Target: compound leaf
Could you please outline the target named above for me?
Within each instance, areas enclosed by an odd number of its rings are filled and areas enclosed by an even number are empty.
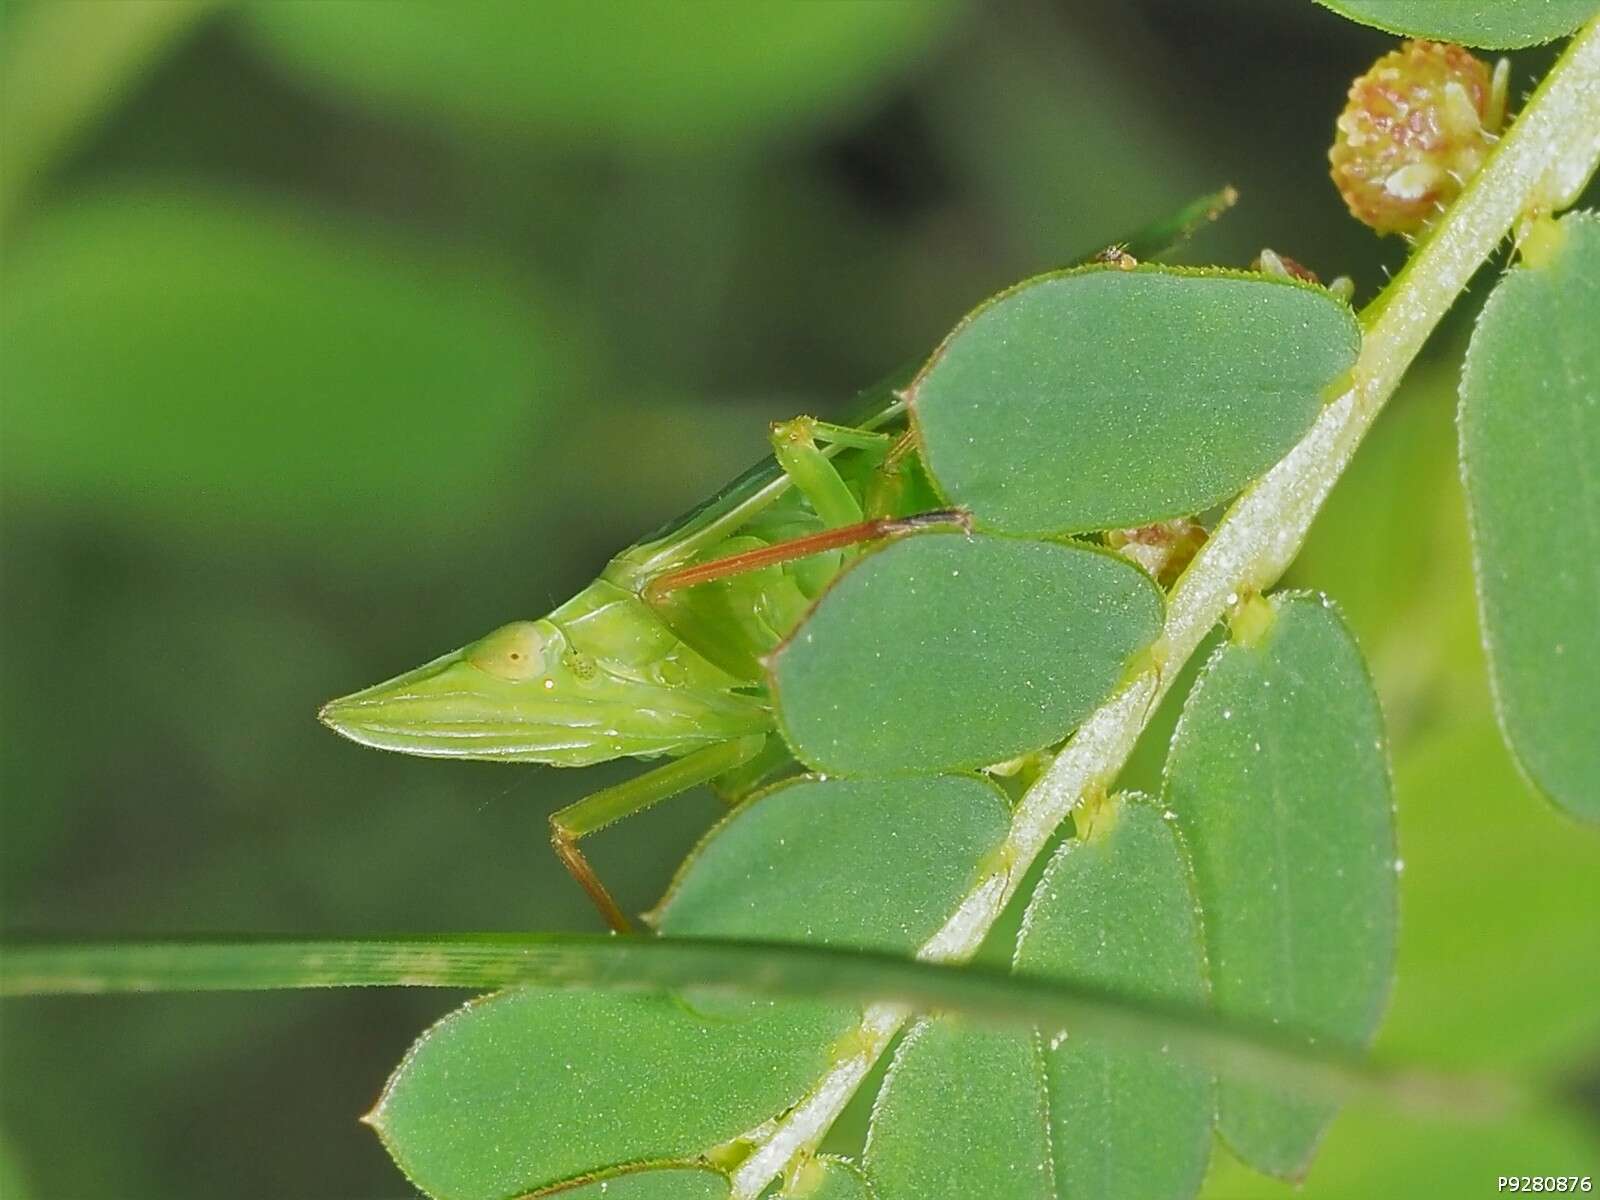
[[[1572,214],[1547,230],[1538,245],[1537,266],[1520,266],[1501,280],[1485,306],[1471,343],[1461,384],[1461,452],[1474,542],[1481,617],[1499,715],[1507,742],[1528,776],[1547,795],[1577,816],[1600,821],[1600,505],[1600,283],[1600,215]]]
[[[1221,646],[1187,700],[1167,766],[1165,795],[1192,852],[1205,929],[1215,1006],[1225,1016],[1280,1027],[1286,1035],[1350,1050],[1366,1047],[1376,1029],[1392,981],[1396,931],[1393,810],[1381,715],[1360,650],[1329,603],[1315,596],[1279,596],[1263,600],[1253,638]],[[1242,1159],[1259,1169],[1291,1178],[1304,1174],[1333,1108],[1274,1089],[1223,1079],[1219,1097],[1219,1130]]]
[[[912,417],[934,480],[950,502],[967,508],[984,524],[1018,533],[1100,530],[1194,514],[1240,491],[1286,452],[1310,426],[1330,385],[1354,363],[1361,336],[1349,308],[1318,287],[1246,273],[1096,266],[1040,277],[1001,294],[977,309],[949,336],[912,385]]]
[[[832,1044],[856,1024],[858,1009],[815,1002],[753,1000],[697,991],[687,998],[514,989],[470,1003],[428,1031],[400,1065],[371,1118],[397,1162],[420,1188],[441,1200],[494,1200],[637,1164],[691,1164],[788,1108],[829,1065]],[[671,936],[806,940],[908,953],[931,934],[969,887],[978,861],[998,844],[1006,828],[1007,809],[998,788],[972,777],[892,781],[802,780],[761,794],[728,818],[695,853],[659,910],[656,923]]]
[[[1111,692],[1135,655],[1159,633],[1163,603],[1158,589],[1138,567],[1093,548],[996,536],[934,533],[905,537],[863,557],[840,577],[768,664],[781,729],[802,762],[827,773],[881,775],[978,768],[1056,743]]]

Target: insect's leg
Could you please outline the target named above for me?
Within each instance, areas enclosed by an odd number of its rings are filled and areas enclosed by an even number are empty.
[[[727,772],[713,780],[711,786],[716,795],[731,806],[737,804],[767,782],[776,773],[795,762],[785,742],[779,736],[771,736],[762,750],[747,762]]]
[[[918,505],[914,495],[915,486],[907,457],[915,453],[917,445],[915,432],[907,428],[887,449],[882,459],[866,479],[863,486],[863,507],[868,517],[886,516],[915,510]]]
[[[895,448],[895,438],[889,434],[824,423],[805,416],[772,425],[771,438],[776,461],[828,528],[818,533],[704,563],[678,568],[650,578],[639,593],[648,602],[659,605],[669,592],[847,548],[930,522],[970,524],[966,514],[952,510],[918,517],[865,519],[861,505],[817,440],[890,455]]]
[[[887,452],[895,440],[895,435],[887,431],[872,430],[826,422],[808,417],[794,419],[805,422],[809,427],[812,437],[818,442],[843,446],[882,453]]]
[[[755,734],[707,746],[623,783],[598,791],[550,815],[552,846],[563,864],[588,894],[607,923],[617,932],[629,932],[630,923],[577,846],[580,839],[617,821],[732,770],[753,759],[763,748],[766,735]]]
[[[860,505],[829,458],[817,445],[817,438],[843,445],[887,450],[890,436],[821,423],[804,416],[772,425],[770,437],[777,462],[811,504],[814,511],[828,527],[853,525],[862,521],[863,513]]]
[[[903,517],[883,517],[858,522],[678,569],[652,578],[644,587],[642,595],[647,602],[656,603],[672,592],[833,550],[861,544],[897,534],[942,525],[953,525],[971,531],[971,515],[960,509],[944,509]]]
[[[891,433],[823,422],[807,415],[772,425],[770,435],[776,460],[790,479],[811,503],[815,512],[830,526],[853,524],[870,515],[888,515],[884,512],[864,512],[842,479],[829,454],[819,448],[819,444],[861,450],[870,459],[880,459],[879,470],[895,468],[897,456],[910,436],[909,431],[898,439]]]

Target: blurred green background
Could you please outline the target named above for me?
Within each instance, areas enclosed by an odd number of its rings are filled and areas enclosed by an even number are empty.
[[[849,393],[932,346],[968,306],[1008,282],[1091,251],[1224,181],[1241,188],[1240,207],[1186,251],[1189,259],[1244,264],[1265,244],[1373,294],[1404,254],[1345,217],[1323,159],[1346,83],[1392,42],[1301,0],[1002,0],[998,3],[604,4],[272,3],[236,6],[39,1],[0,6],[0,252],[0,914],[7,935],[596,929],[596,917],[546,849],[546,813],[636,766],[580,772],[433,762],[363,751],[317,726],[318,703],[550,606],[593,576],[611,552],[704,495],[760,455],[769,419],[847,409]],[[1562,820],[1522,784],[1497,741],[1478,645],[1451,420],[1463,317],[1453,317],[1336,494],[1293,578],[1340,598],[1370,653],[1392,725],[1404,869],[1400,980],[1379,1048],[1394,1059],[1539,1073],[1589,1095],[1589,1108],[1456,1128],[1352,1111],[1337,1122],[1304,1196],[1489,1195],[1497,1174],[1600,1169],[1593,1114],[1600,1069],[1600,835]],[[47,1197],[398,1197],[412,1194],[357,1118],[417,1032],[460,999],[447,993],[389,992],[15,1001],[0,1009],[0,1195]],[[717,805],[706,795],[674,802],[597,838],[592,856],[628,908],[648,907]],[[1211,1197],[1290,1195],[1219,1158]],[[1519,89],[1551,59],[1539,51],[1516,56]],[[1129,774],[1147,781],[1163,744],[1154,735]]]

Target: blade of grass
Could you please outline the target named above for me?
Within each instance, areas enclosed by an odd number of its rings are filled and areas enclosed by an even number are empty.
[[[1312,1052],[1283,1035],[1226,1022],[1199,1008],[1150,1004],[1090,986],[1042,980],[985,967],[943,965],[870,953],[779,943],[547,934],[472,934],[351,940],[250,939],[14,945],[0,954],[0,996],[22,996],[385,986],[481,989],[511,985],[656,991],[691,987],[775,996],[902,1004],[919,1010],[957,1012],[990,1024],[1153,1045],[1227,1071],[1337,1101],[1368,1097],[1402,1108],[1464,1116],[1497,1116],[1519,1099],[1508,1081],[1382,1067],[1338,1051]]]

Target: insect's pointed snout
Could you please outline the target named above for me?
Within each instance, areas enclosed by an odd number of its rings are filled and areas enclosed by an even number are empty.
[[[609,727],[585,692],[595,688],[565,676],[556,678],[527,661],[532,655],[527,641],[493,636],[393,678],[323,704],[317,713],[322,725],[363,746],[423,756],[505,761],[592,761],[606,754]],[[485,644],[497,653],[485,656]]]
[[[464,692],[455,676],[461,653],[455,652],[388,680],[326,702],[317,711],[317,719],[326,727],[355,742],[379,748],[415,751],[411,739],[425,732],[431,723],[449,714],[452,699]]]
[[[362,694],[357,693],[328,700],[317,710],[317,719],[325,727],[346,738],[364,744],[369,744],[370,736],[364,725],[375,715],[370,704],[364,704],[357,698]]]
[[[350,697],[339,697],[326,702],[317,710],[317,720],[326,727],[338,733],[348,736],[348,725],[352,707],[347,702]]]

